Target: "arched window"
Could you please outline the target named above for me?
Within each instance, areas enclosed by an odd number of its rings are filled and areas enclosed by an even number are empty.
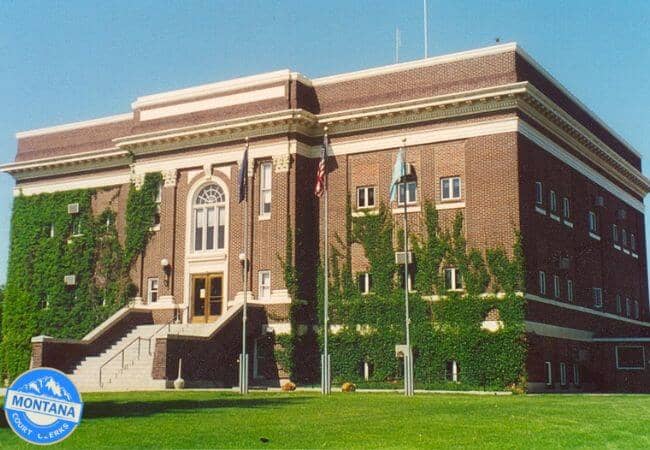
[[[222,188],[216,184],[210,184],[201,189],[196,196],[193,207],[193,247],[194,251],[209,251],[217,249],[223,249],[225,245],[225,204],[226,198]]]

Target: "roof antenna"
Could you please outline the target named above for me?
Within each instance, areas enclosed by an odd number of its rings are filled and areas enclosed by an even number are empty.
[[[395,63],[399,63],[399,50],[402,44],[401,41],[401,34],[399,28],[400,27],[396,27],[395,34]]]

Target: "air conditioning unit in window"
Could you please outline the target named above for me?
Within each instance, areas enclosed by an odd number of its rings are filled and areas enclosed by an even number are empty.
[[[626,218],[626,210],[624,209],[619,209],[617,212],[617,218],[621,220],[625,220]]]
[[[597,196],[595,200],[595,206],[600,207],[604,207],[604,198],[601,196]]]
[[[406,258],[404,252],[396,252],[395,255],[395,263],[399,265],[405,264],[405,259],[407,262],[407,264],[411,264],[413,261],[413,257],[412,252],[408,251],[410,252],[406,252]]]
[[[67,205],[68,214],[78,214],[79,212],[79,203],[72,203]]]
[[[67,286],[75,286],[76,284],[76,275],[65,275],[64,278],[64,284]]]
[[[405,174],[406,176],[410,176],[414,174],[414,169],[411,163],[406,163],[406,167]]]

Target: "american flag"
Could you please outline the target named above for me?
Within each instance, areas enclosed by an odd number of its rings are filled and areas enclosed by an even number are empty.
[[[323,141],[321,149],[321,158],[318,167],[316,177],[315,192],[314,190],[315,195],[319,198],[323,195],[326,189],[326,172],[327,150],[327,135],[325,135]]]

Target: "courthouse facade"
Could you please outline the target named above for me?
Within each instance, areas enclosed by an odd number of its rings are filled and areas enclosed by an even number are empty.
[[[529,347],[526,365],[530,390],[647,390],[650,386],[646,356],[650,348],[650,333],[643,200],[650,186],[641,169],[641,155],[600,120],[516,44],[508,44],[316,79],[285,70],[137,98],[127,114],[19,133],[16,161],[2,167],[16,179],[15,196],[86,188],[98,188],[91,207],[97,215],[107,207],[115,211],[119,234],[124,234],[126,200],[131,185],[141,186],[147,173],[163,173],[153,234],[131,274],[138,291],[133,304],[100,326],[87,340],[107,345],[126,333],[138,315],[160,325],[174,319],[188,325],[178,335],[157,338],[151,368],[151,378],[174,380],[178,357],[201,338],[202,365],[210,364],[210,346],[237,334],[243,294],[243,207],[237,199],[237,176],[246,138],[250,144],[250,263],[249,304],[264,325],[252,325],[251,354],[260,359],[258,344],[264,335],[290,333],[289,311],[292,300],[284,280],[282,258],[292,235],[296,264],[306,276],[302,289],[315,289],[322,225],[321,208],[312,191],[325,127],[330,138],[329,209],[330,243],[345,233],[346,197],[352,198],[352,216],[375,211],[383,202],[397,220],[403,213],[403,204],[389,201],[391,170],[399,147],[405,142],[407,159],[417,179],[404,195],[414,231],[420,230],[424,200],[435,203],[443,226],[449,226],[457,212],[463,212],[465,237],[472,248],[513,247],[516,229],[521,232],[525,261],[526,332]],[[69,370],[97,348],[68,352],[56,339],[34,338],[32,364],[50,364]],[[362,289],[371,289],[371,276],[362,247],[352,247],[352,269]],[[209,369],[196,367],[197,381],[214,377]],[[257,379],[266,377],[252,363]]]

